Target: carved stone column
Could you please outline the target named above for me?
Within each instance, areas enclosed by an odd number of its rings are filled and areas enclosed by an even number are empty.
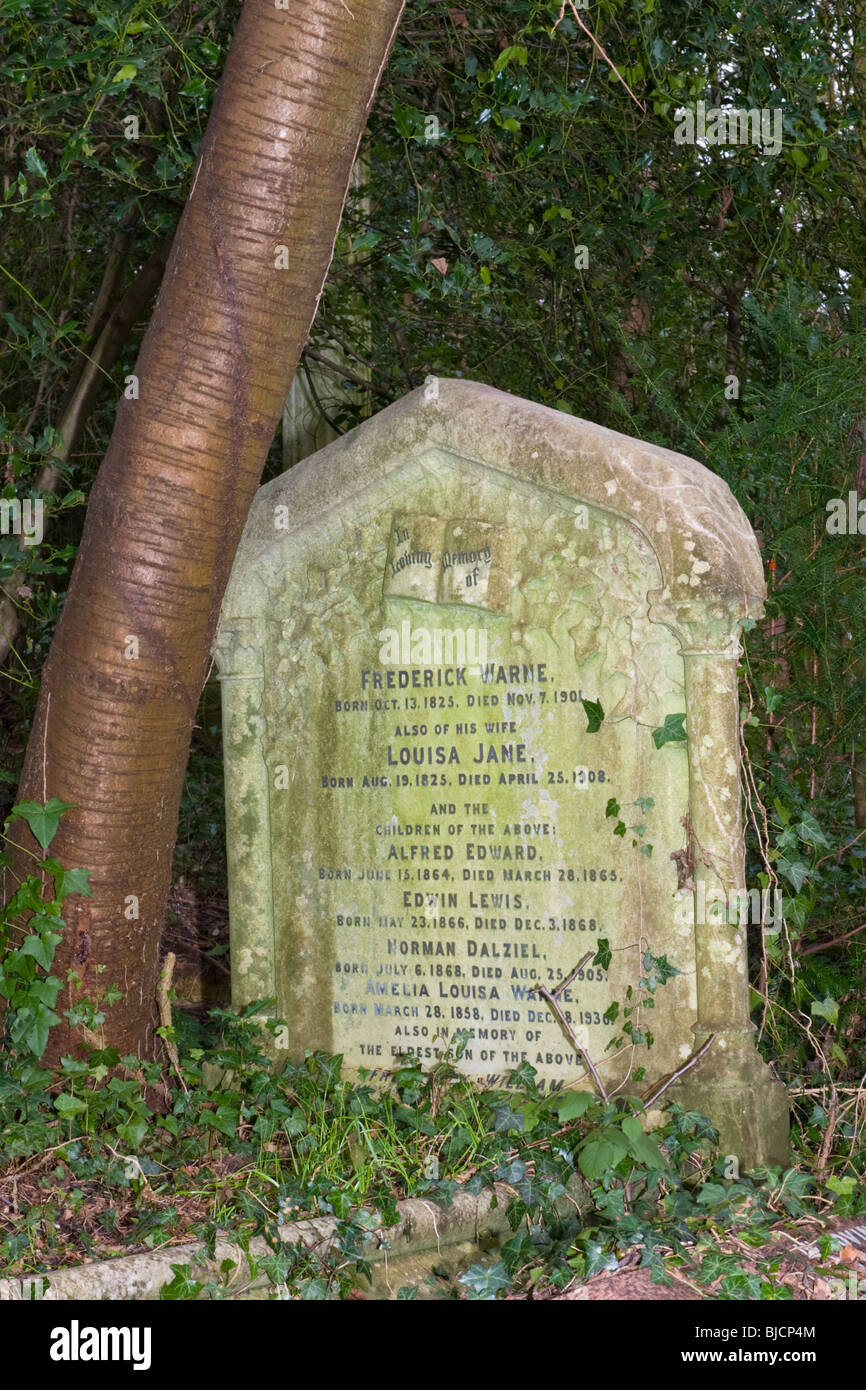
[[[222,690],[224,758],[226,785],[232,789],[226,800],[226,832],[229,905],[232,933],[232,996],[234,1008],[244,1008],[256,999],[276,996],[271,864],[267,850],[268,826],[260,824],[269,804],[268,772],[263,752],[265,723],[262,707],[264,687],[264,624],[258,619],[236,618],[221,628],[215,653]]]
[[[707,601],[675,604],[664,616],[657,610],[652,613],[671,626],[679,637],[684,661],[689,768],[688,846],[693,867],[697,1013],[694,1031],[696,1048],[714,1034],[714,1043],[701,1061],[673,1090],[682,1105],[705,1112],[719,1131],[723,1152],[736,1157],[741,1169],[787,1163],[789,1115],[787,1093],[758,1054],[749,1007],[747,922],[736,920],[745,884],[745,849],[741,798],[738,669],[740,623],[745,615],[739,602],[714,597]]]

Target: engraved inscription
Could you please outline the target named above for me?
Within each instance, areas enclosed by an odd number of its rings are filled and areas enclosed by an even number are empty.
[[[556,498],[481,470],[468,489],[465,468],[445,457],[402,486],[398,500],[374,502],[355,527],[307,542],[304,565],[278,571],[278,612],[265,653],[264,713],[271,844],[286,846],[273,874],[277,981],[296,1049],[319,1046],[378,1076],[406,1054],[434,1062],[462,1029],[470,1032],[460,1069],[499,1085],[523,1062],[535,1067],[543,1087],[571,1085],[584,1075],[583,1062],[534,987],[555,988],[589,951],[591,957],[558,1000],[569,1025],[611,1085],[624,1084],[648,1059],[653,1017],[635,1015],[637,1045],[624,1035],[613,1006],[639,994],[645,952],[661,948],[682,973],[666,990],[669,1023],[656,1044],[651,1070],[670,1069],[690,1047],[694,969],[691,934],[673,923],[676,874],[668,856],[652,859],[652,844],[678,843],[689,794],[684,750],[655,751],[650,732],[683,703],[682,662],[673,634],[649,619],[647,593],[659,584],[655,555],[635,527],[596,508]],[[602,727],[590,734],[582,699],[603,707]],[[618,835],[606,810],[614,798],[628,833]],[[611,943],[607,969],[593,960],[601,938]],[[292,573],[320,576],[296,588]],[[279,767],[291,769],[279,787]]]

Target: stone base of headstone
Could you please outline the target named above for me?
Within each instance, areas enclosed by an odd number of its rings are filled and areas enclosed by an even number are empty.
[[[733,1175],[763,1166],[788,1166],[789,1102],[785,1086],[775,1078],[756,1050],[753,1039],[754,1029],[718,1034],[713,1046],[694,1072],[669,1089],[667,1096],[685,1108],[698,1111],[707,1116],[718,1131],[721,1154],[737,1160]]]

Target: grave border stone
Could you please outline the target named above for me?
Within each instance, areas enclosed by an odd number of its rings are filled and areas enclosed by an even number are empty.
[[[475,382],[431,377],[427,383],[260,489],[252,506],[225,598],[214,653],[222,688],[233,1003],[240,1009],[256,999],[279,996],[275,965],[267,770],[258,743],[264,728],[264,621],[255,606],[253,577],[270,555],[312,525],[361,497],[373,478],[381,479],[437,449],[611,512],[637,527],[654,550],[664,583],[649,594],[649,617],[674,632],[684,663],[689,772],[688,874],[682,887],[736,895],[746,882],[742,811],[738,668],[741,622],[762,616],[765,593],[761,555],[751,527],[725,482],[696,460]],[[786,1162],[789,1113],[786,1090],[759,1056],[749,1010],[746,928],[712,920],[695,924],[697,1012],[693,1030],[696,1048],[714,1034],[714,1042],[699,1064],[668,1092],[669,1098],[708,1115],[719,1131],[722,1149],[745,1168]],[[276,508],[282,508],[283,528],[275,529]]]

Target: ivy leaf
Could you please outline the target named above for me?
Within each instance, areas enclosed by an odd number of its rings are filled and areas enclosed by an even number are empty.
[[[727,1202],[729,1195],[728,1189],[720,1184],[712,1183],[705,1183],[697,1198],[697,1204],[708,1207],[719,1206]]]
[[[204,1112],[202,1116],[202,1123],[209,1125],[230,1138],[234,1137],[238,1122],[237,1106],[223,1105],[218,1107],[216,1112]]]
[[[672,742],[687,742],[687,736],[683,726],[686,717],[685,713],[667,714],[663,727],[654,729],[652,735],[656,748],[660,749],[666,744]]]
[[[195,1300],[203,1288],[203,1284],[191,1278],[189,1272],[189,1266],[182,1264],[170,1264],[173,1276],[171,1281],[161,1286],[159,1295],[161,1300]]]
[[[581,696],[581,702],[587,716],[587,733],[595,733],[600,729],[604,716],[604,711],[600,703],[586,700]]]
[[[526,1229],[519,1231],[504,1244],[501,1251],[504,1263],[509,1270],[516,1271],[524,1265],[534,1263],[537,1253],[537,1247]]]
[[[700,1284],[710,1284],[722,1276],[742,1272],[735,1256],[724,1254],[716,1250],[710,1250],[703,1258],[696,1278]]]
[[[626,1215],[625,1208],[625,1190],[622,1186],[605,1192],[600,1187],[594,1191],[593,1196],[594,1205],[607,1220],[614,1221],[624,1220]]]
[[[43,806],[35,802],[20,802],[13,807],[7,819],[7,823],[20,818],[25,819],[37,841],[43,849],[47,848],[55,834],[61,817],[64,812],[75,807],[75,803],[67,803],[51,797]]]
[[[307,1128],[307,1120],[301,1108],[295,1107],[288,1117],[283,1122],[282,1127],[285,1134],[290,1138],[296,1137],[306,1132]]]
[[[128,1146],[130,1150],[134,1151],[140,1147],[146,1137],[148,1129],[148,1120],[139,1116],[132,1116],[127,1122],[118,1126],[116,1132],[124,1144]]]
[[[36,1003],[31,1007],[18,1008],[10,1031],[13,1042],[23,1042],[37,1058],[41,1058],[47,1044],[50,1028],[59,1023],[61,1019],[54,1011],[43,1004]]]
[[[60,1059],[61,1068],[65,1074],[72,1075],[85,1075],[90,1071],[89,1062],[66,1055]]]
[[[525,1124],[523,1113],[513,1111],[506,1100],[493,1105],[493,1130],[497,1133],[507,1133],[512,1131],[523,1132]]]
[[[469,1299],[491,1301],[501,1291],[511,1287],[511,1281],[504,1264],[500,1261],[487,1269],[480,1265],[474,1265],[459,1277],[459,1282],[469,1289]]]
[[[86,1102],[79,1098],[66,1093],[62,1093],[54,1099],[54,1107],[60,1114],[68,1117],[88,1110]]]
[[[785,858],[778,858],[778,867],[781,873],[787,878],[794,888],[795,892],[799,893],[810,867],[802,861],[791,861]]]
[[[71,894],[80,894],[86,896],[92,896],[92,890],[89,883],[91,870],[84,868],[67,869],[57,860],[52,857],[43,861],[43,867],[52,874],[55,886],[55,897],[61,901]]]
[[[647,976],[640,980],[640,985],[651,993],[658,987],[674,977],[682,973],[668,962],[666,955],[654,957],[650,951],[646,951],[643,958],[643,967],[648,972]]]
[[[519,1067],[515,1068],[510,1072],[508,1082],[509,1086],[518,1087],[525,1090],[534,1095],[538,1096],[538,1090],[535,1080],[537,1074],[535,1069],[529,1062],[523,1062]],[[434,1126],[433,1133],[438,1133]],[[414,1118],[411,1122],[415,1123]]]
[[[604,970],[608,969],[611,963],[612,958],[612,954],[608,939],[601,937],[597,943],[597,950],[594,958],[592,964]]]
[[[761,1279],[757,1274],[743,1272],[726,1276],[722,1282],[719,1293],[722,1298],[730,1300],[761,1301]]]
[[[808,813],[804,813],[796,828],[801,840],[816,847],[823,848],[830,848],[830,842],[825,835],[815,817]]]
[[[43,936],[33,933],[27,936],[19,949],[20,955],[33,957],[42,968],[47,971],[51,966],[57,945],[61,939],[61,935],[53,932],[46,932]]]
[[[31,981],[28,986],[28,992],[31,999],[35,999],[50,1009],[56,1004],[57,997],[63,984],[56,976],[49,976],[44,979],[38,978]]]
[[[584,1247],[586,1260],[585,1277],[589,1278],[593,1275],[606,1270],[614,1270],[619,1266],[616,1257],[611,1253],[605,1253],[601,1243],[592,1239],[585,1241]]]
[[[507,1163],[500,1164],[496,1171],[496,1179],[513,1186],[520,1182],[525,1176],[527,1168],[526,1163],[518,1159],[514,1159]]]

